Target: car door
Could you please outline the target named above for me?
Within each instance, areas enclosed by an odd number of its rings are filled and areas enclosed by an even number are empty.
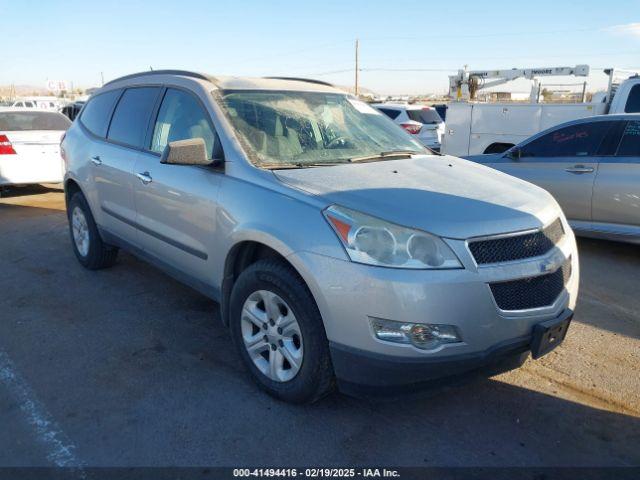
[[[221,148],[211,120],[202,103],[195,94],[178,88],[167,88],[148,136],[148,150],[140,154],[135,166],[137,178],[135,186],[136,221],[139,229],[139,237],[144,250],[165,264],[188,276],[188,280],[195,280],[208,284],[211,278],[211,253],[215,240],[217,197],[223,171],[210,166],[160,164],[160,155],[169,142],[192,138],[203,138],[212,158],[221,158]]]
[[[152,111],[161,89],[157,87],[135,87],[124,90],[118,98],[106,131],[106,141],[92,144],[91,161],[92,174],[100,216],[100,225],[113,234],[130,243],[137,245],[137,231],[135,223],[136,214],[133,194],[134,180],[133,167],[143,145]],[[89,103],[81,118],[86,121],[85,116],[91,104]]]
[[[126,211],[135,210],[131,194],[132,184],[130,173],[126,172],[126,161],[119,160],[118,148],[106,140],[107,132],[115,105],[122,93],[122,89],[115,89],[91,97],[81,114],[78,121],[86,135],[86,142],[82,142],[80,150],[82,156],[86,156],[87,174],[87,187],[84,192],[92,208],[93,215],[100,227],[123,238],[135,238],[136,230],[134,226],[120,219]],[[111,198],[119,198],[116,205]]]
[[[626,233],[636,235],[640,234],[640,119],[619,122],[619,142],[614,150],[616,155],[602,158],[595,182],[593,198],[593,229],[611,230],[622,234]]]
[[[592,219],[591,205],[594,182],[598,167],[599,149],[608,130],[613,123],[609,121],[590,121],[575,124],[554,129],[512,149],[502,156],[498,162],[488,165],[535,184],[549,191],[559,203],[568,219],[577,222],[583,222],[586,228]]]

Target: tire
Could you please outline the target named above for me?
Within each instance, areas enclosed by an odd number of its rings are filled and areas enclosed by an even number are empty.
[[[95,270],[110,267],[116,262],[118,251],[116,247],[104,243],[99,233],[94,219],[84,195],[80,192],[76,192],[72,197],[67,206],[67,211],[72,247],[75,254],[79,262],[86,268],[90,270]],[[81,229],[81,234],[74,226],[74,221],[77,227],[80,221]],[[82,240],[86,238],[86,246]]]
[[[290,267],[280,260],[266,259],[254,263],[241,273],[233,288],[230,299],[230,327],[233,340],[245,365],[258,385],[269,394],[281,400],[299,404],[315,402],[332,391],[335,385],[333,368],[331,363],[328,342],[320,313],[314,299],[301,277]],[[264,341],[257,341],[260,352],[249,353],[247,338],[258,338],[263,334]],[[281,358],[281,369],[277,371],[279,378],[273,378],[272,358]],[[265,298],[271,298],[279,307],[269,312]],[[267,327],[260,321],[270,319],[275,322]],[[283,325],[282,337],[278,337],[277,325]],[[248,315],[250,310],[261,315]],[[296,331],[301,335],[296,343]],[[298,328],[292,325],[292,317]],[[289,348],[298,356],[290,353]],[[288,358],[294,358],[290,364]]]

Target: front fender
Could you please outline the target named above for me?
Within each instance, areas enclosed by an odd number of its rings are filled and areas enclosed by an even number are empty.
[[[229,263],[229,259],[235,259],[236,248],[245,242],[254,242],[267,246],[286,259],[309,286],[314,284],[310,268],[302,263],[296,253],[305,251],[346,260],[346,254],[335,234],[322,214],[322,206],[314,204],[259,185],[228,178],[220,193],[217,225],[219,244],[215,247],[220,253],[215,270],[220,274],[222,317],[226,321],[227,303],[233,283],[233,262]]]

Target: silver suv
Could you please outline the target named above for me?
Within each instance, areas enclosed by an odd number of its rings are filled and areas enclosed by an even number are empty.
[[[348,393],[384,392],[495,364],[502,370],[522,365],[530,351],[535,359],[563,341],[576,303],[579,272],[575,238],[558,204],[546,191],[526,182],[459,158],[433,155],[379,111],[326,83],[294,79],[258,79],[213,77],[184,71],[153,71],[115,79],[93,94],[61,144],[66,164],[65,190],[73,249],[80,263],[91,270],[113,265],[120,247],[144,258],[218,302],[242,360],[258,384],[273,396],[292,402],[312,402],[330,391],[335,384]]]

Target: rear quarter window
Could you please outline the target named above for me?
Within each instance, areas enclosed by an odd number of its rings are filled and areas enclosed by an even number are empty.
[[[91,98],[85,106],[82,112],[80,119],[81,122],[92,134],[105,138],[109,124],[110,117],[113,107],[122,90],[114,90],[100,94]]]
[[[629,93],[625,107],[625,113],[640,113],[640,84],[635,84],[631,89]]]
[[[401,112],[398,110],[391,109],[385,108],[378,108],[379,111],[391,119],[394,120],[399,116]]]
[[[640,121],[631,121],[626,124],[616,155],[622,157],[640,157]]]

